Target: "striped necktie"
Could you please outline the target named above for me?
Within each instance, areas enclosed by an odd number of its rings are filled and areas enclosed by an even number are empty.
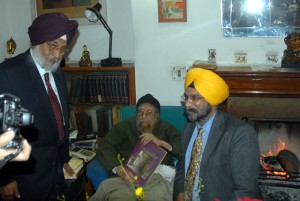
[[[198,128],[198,133],[193,145],[190,161],[186,176],[184,185],[185,189],[185,201],[191,201],[193,196],[193,190],[196,176],[199,171],[201,158],[202,158],[202,151],[203,141],[203,137],[202,135],[204,130],[202,128]]]
[[[48,94],[52,107],[55,118],[57,123],[58,131],[58,138],[60,142],[63,139],[64,135],[64,131],[63,118],[62,111],[60,105],[60,104],[56,95],[50,83],[49,78],[49,73],[45,73],[44,76],[46,85],[48,90]]]

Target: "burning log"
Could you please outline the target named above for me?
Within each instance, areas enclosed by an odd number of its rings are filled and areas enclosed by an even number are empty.
[[[285,171],[289,173],[296,172],[300,171],[299,170],[300,163],[298,157],[292,152],[288,150],[281,150],[278,154],[276,158]]]
[[[261,157],[261,166],[262,166],[264,170],[273,171],[284,171],[281,165],[277,159],[276,160],[276,156],[267,156],[265,157]]]

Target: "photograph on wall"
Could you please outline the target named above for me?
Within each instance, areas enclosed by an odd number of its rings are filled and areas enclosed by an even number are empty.
[[[247,52],[245,51],[235,51],[234,54],[234,63],[237,64],[247,64]]]
[[[274,64],[278,62],[279,60],[278,56],[278,52],[276,51],[267,51],[266,56],[266,63],[270,64]]]
[[[37,12],[38,16],[39,15],[46,13],[55,12],[59,12],[64,13],[67,17],[72,18],[85,18],[84,15],[84,11],[86,8],[90,8],[94,6],[98,1],[98,0],[63,0],[58,1],[44,0],[36,0]],[[103,1],[99,1],[100,3]]]
[[[159,18],[159,22],[185,22],[187,21],[186,6],[186,0],[158,0],[158,8]]]
[[[216,49],[208,49],[208,62],[211,63],[216,63]]]

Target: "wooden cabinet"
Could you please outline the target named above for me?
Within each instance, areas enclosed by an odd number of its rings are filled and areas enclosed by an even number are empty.
[[[105,74],[111,76],[124,73],[127,77],[125,78],[126,80],[125,86],[118,86],[123,88],[119,90],[127,90],[123,93],[128,93],[128,99],[126,102],[122,101],[121,102],[115,101],[97,100],[99,101],[75,101],[77,102],[70,101],[70,104],[80,105],[81,104],[91,104],[114,105],[136,105],[136,100],[135,77],[135,69],[133,65],[128,64],[121,67],[80,67],[76,64],[69,64],[62,68],[65,73],[66,73],[66,77],[68,85],[69,92],[71,93],[72,87],[75,87],[76,92],[81,89],[76,88],[76,86],[71,86],[75,83],[72,83],[72,79],[82,76],[84,77],[91,75],[96,75],[94,76]],[[115,89],[114,82],[111,81],[110,83],[99,83],[99,88],[101,84],[102,85],[108,85],[102,87],[106,89],[107,95],[112,93]],[[119,91],[115,93],[119,96],[123,94],[117,94]],[[103,79],[99,77],[98,77],[97,79]]]
[[[131,64],[124,65],[121,67],[79,67],[78,64],[69,64],[63,67],[63,71],[65,72],[69,93],[70,117],[70,124],[71,128],[75,128],[78,130],[78,134],[84,136],[90,133],[94,133],[100,136],[105,135],[110,128],[118,122],[119,117],[118,106],[125,105],[136,105],[135,72],[135,67]],[[102,111],[104,107],[106,111]]]
[[[218,67],[214,71],[224,79],[228,85],[230,89],[230,97],[234,96],[238,96],[265,97],[280,97],[284,98],[291,97],[300,97],[300,69],[294,68],[281,68],[279,67],[268,70],[254,70],[250,67]]]
[[[299,121],[300,117],[300,68],[272,68],[268,70],[254,70],[250,67],[224,67],[213,70],[225,80],[229,87],[230,95],[223,107],[227,112],[239,117],[247,117],[248,119],[273,120],[279,121],[279,119],[283,119],[286,121]]]

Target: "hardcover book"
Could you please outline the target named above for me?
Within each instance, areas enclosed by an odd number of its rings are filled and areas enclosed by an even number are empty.
[[[74,175],[70,175],[64,170],[66,169],[63,169],[64,177],[64,178],[68,180],[69,179],[77,179],[80,174],[83,170],[83,166],[84,164],[82,159],[75,158],[71,158],[69,162],[68,162],[70,166],[71,168],[72,166],[72,168],[75,173]]]
[[[124,164],[125,167],[131,172],[135,175],[137,176],[138,183],[140,186],[144,186],[151,177],[158,166],[164,158],[165,157],[167,153],[165,150],[158,146],[152,141],[144,145],[139,141],[138,143],[133,150],[130,155],[126,160]]]

